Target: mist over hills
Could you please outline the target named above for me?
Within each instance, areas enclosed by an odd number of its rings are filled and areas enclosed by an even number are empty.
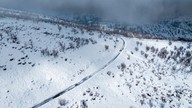
[[[41,1],[37,0],[1,0],[0,2],[0,6],[7,8],[11,8],[21,10],[36,12],[48,15],[56,16],[62,18],[67,16],[64,15],[73,14],[77,15],[88,14],[92,14],[100,17],[103,19],[114,21],[114,20],[119,22],[136,24],[154,22],[162,20],[166,18],[171,18],[181,16],[188,16],[192,15],[192,9],[191,4],[192,6],[192,1],[188,0],[136,0],[138,1],[132,0],[80,0],[82,1],[76,0],[69,0],[71,1],[63,0],[45,0]]]
[[[120,108],[180,108],[192,108],[192,31],[191,2],[186,0],[178,1],[180,0],[158,0],[154,1],[150,0],[78,0],[12,0],[0,0],[0,88],[0,106],[3,108]],[[72,15],[72,20],[66,19]]]

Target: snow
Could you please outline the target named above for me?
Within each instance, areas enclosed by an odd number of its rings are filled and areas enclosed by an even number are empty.
[[[156,64],[150,63],[149,64],[148,59],[143,58],[141,55],[137,54],[134,50],[134,42],[136,43],[138,41],[143,43],[142,47],[146,45],[151,46],[155,42],[159,48],[165,47],[159,45],[168,45],[167,41],[158,41],[158,42],[154,41],[133,39],[126,39],[126,49],[116,61],[110,65],[99,74],[91,80],[89,82],[85,83],[76,89],[72,90],[57,99],[66,99],[70,102],[68,106],[74,106],[72,107],[78,106],[80,100],[87,100],[88,106],[93,107],[97,107],[116,108],[120,106],[123,108],[132,107],[130,106],[138,108],[141,107],[146,107],[146,108],[150,107],[149,104],[149,99],[153,103],[153,107],[160,107],[161,103],[163,106],[165,103],[165,107],[173,106],[182,107],[187,107],[192,106],[186,100],[191,92],[191,87],[189,81],[191,81],[191,76],[190,74],[186,77],[182,74],[177,73],[175,74],[164,73],[166,74],[162,75],[160,73],[161,79],[152,72],[152,70],[158,68]],[[172,97],[168,97],[167,95],[171,89],[171,93],[175,91],[176,88],[184,90],[184,95],[181,96],[181,100],[177,99],[176,94]],[[55,100],[46,104],[43,108],[54,106],[58,107],[58,101],[56,98]],[[117,68],[123,61],[127,65],[129,69],[122,71]],[[89,87],[93,93],[94,94],[98,92],[99,96],[95,96],[96,95],[90,96],[90,92],[86,92]],[[166,102],[164,103],[160,98],[165,97],[166,101],[173,99],[172,103]],[[164,63],[164,64],[160,62],[158,65],[162,64],[161,68],[168,66],[164,68],[168,68],[171,66]],[[187,46],[184,44],[179,42],[175,42],[173,46],[175,45],[180,46]],[[114,74],[114,78],[106,73],[110,71]],[[144,100],[144,105],[140,105],[140,100]],[[130,60],[127,60],[127,55],[131,55]],[[159,90],[156,92],[154,92],[154,86]],[[142,98],[142,94],[146,94],[146,98]],[[129,51],[133,51],[134,54],[130,54]],[[100,98],[101,95],[104,95],[104,98]],[[132,75],[131,76],[130,71],[133,71]],[[160,72],[164,70],[157,71],[154,72]],[[152,95],[147,97],[147,94]],[[138,81],[140,84],[136,85]],[[145,49],[144,47],[139,50]],[[100,89],[96,89],[97,86]],[[84,92],[87,95],[83,95]],[[170,70],[165,70],[166,71],[172,71]],[[92,100],[95,98],[96,97],[96,100]]]
[[[22,107],[29,107],[34,104],[46,98],[48,94],[52,95],[58,92],[77,81],[90,74],[97,70],[98,67],[100,67],[106,63],[118,53],[118,49],[120,49],[121,45],[116,45],[116,48],[112,47],[115,45],[116,38],[107,36],[99,39],[99,32],[94,32],[94,36],[90,36],[88,33],[75,35],[74,37],[76,37],[92,39],[98,42],[97,44],[91,44],[91,42],[87,45],[83,46],[78,49],[71,49],[64,52],[59,52],[59,57],[43,57],[41,53],[41,49],[48,47],[49,50],[53,49],[60,50],[57,42],[64,42],[66,46],[70,41],[65,37],[69,37],[74,35],[70,28],[62,28],[62,31],[58,31],[57,26],[55,25],[49,25],[45,23],[41,23],[37,25],[33,25],[34,23],[30,21],[26,21],[11,19],[1,19],[2,29],[9,27],[13,28],[12,32],[16,32],[20,43],[18,44],[6,42],[9,36],[5,34],[3,36],[3,40],[0,42],[6,44],[6,47],[2,47],[1,52],[1,57],[3,58],[0,63],[3,67],[5,65],[6,71],[3,71],[3,68],[1,70],[1,81],[1,85],[5,90],[2,89],[1,96],[8,90],[10,90],[10,97],[5,97],[1,101],[10,107],[15,107],[13,106]],[[20,51],[18,50],[23,46],[28,45],[32,39],[33,47],[28,49],[24,47],[24,49]],[[50,32],[54,34],[58,33],[59,35],[56,37],[53,35],[48,36],[42,33],[46,31]],[[32,29],[32,27],[40,28],[39,32]],[[109,50],[105,50],[105,45],[110,45]],[[6,103],[8,99],[12,103],[10,104]],[[17,30],[15,29],[22,27],[23,30]],[[21,61],[23,65],[18,65],[19,61]],[[14,58],[13,62],[8,60]],[[33,63],[36,66],[32,67]],[[21,85],[20,88],[16,86]],[[65,36],[61,38],[61,35]],[[106,37],[106,42],[104,41]],[[14,46],[15,48],[11,48]],[[20,58],[25,57],[22,59]]]
[[[136,26],[131,25],[126,28],[128,31],[139,32],[141,33],[154,35],[164,37],[162,38],[174,39],[178,39],[178,38],[182,39],[191,40],[192,36],[192,22],[191,17],[187,17],[185,16],[183,17],[174,18],[172,19],[164,20],[160,22],[149,24],[147,24]]]
[[[68,107],[73,108],[79,107],[83,105],[92,108],[96,108],[100,107],[105,108],[116,108],[118,107],[125,108],[173,107],[192,107],[192,86],[191,82],[192,62],[191,58],[192,52],[191,42],[185,42],[160,40],[128,38],[118,35],[110,35],[97,31],[89,31],[73,27],[62,26],[60,31],[58,25],[51,23],[33,21],[10,18],[0,18],[0,58],[0,106],[4,108],[25,108],[32,107],[41,103],[48,98],[50,100],[42,104],[38,107],[47,108],[55,108],[57,107],[64,108]],[[66,91],[57,96],[55,95],[62,91]],[[64,100],[64,105],[58,102]],[[109,46],[109,49],[108,49],[104,46]]]

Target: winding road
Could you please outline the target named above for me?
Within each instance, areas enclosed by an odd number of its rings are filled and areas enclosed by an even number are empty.
[[[118,58],[116,57],[120,57],[119,56],[125,48],[125,40],[121,37],[119,38],[122,40],[123,44],[120,50],[119,49],[119,53],[112,59],[103,66],[93,73],[91,75],[87,76],[80,81],[68,87],[62,91],[50,97],[35,105],[30,108],[38,108],[49,102],[62,95],[70,91],[84,83],[89,80],[97,74],[107,67],[113,62]]]

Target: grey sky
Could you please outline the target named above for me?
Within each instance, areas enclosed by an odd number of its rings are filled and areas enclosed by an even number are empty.
[[[96,14],[108,19],[115,19],[122,22],[135,23],[156,21],[160,20],[164,18],[168,18],[177,16],[188,15],[192,15],[192,0],[0,0],[0,6],[11,8],[26,10],[26,11],[43,12],[44,14],[48,14],[57,16],[61,16],[65,14],[66,12],[71,13],[71,12],[82,13],[87,13]]]

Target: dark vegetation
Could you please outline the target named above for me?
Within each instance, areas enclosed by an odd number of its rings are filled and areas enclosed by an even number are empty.
[[[132,53],[128,54],[128,56],[127,60],[130,61],[133,57],[130,55],[139,54],[146,58],[146,61],[139,60],[137,61],[132,60],[133,63],[125,62],[124,62],[117,66],[119,70],[121,70],[119,73],[115,72],[114,76],[117,76],[111,78],[115,78],[114,79],[118,77],[119,78],[124,79],[124,83],[118,83],[117,86],[119,88],[123,87],[128,89],[130,93],[135,92],[136,89],[139,95],[136,98],[138,102],[139,102],[141,106],[146,107],[146,106],[151,108],[156,107],[168,107],[166,106],[173,107],[180,107],[182,103],[183,105],[183,100],[189,104],[190,105],[192,105],[192,98],[191,94],[192,94],[191,88],[185,83],[173,85],[170,85],[169,82],[165,82],[164,79],[168,77],[172,77],[176,78],[175,76],[179,75],[179,76],[191,74],[192,70],[192,58],[191,43],[188,43],[188,45],[178,46],[173,46],[172,41],[170,41],[166,44],[170,47],[169,48],[172,46],[171,50],[166,47],[158,48],[155,46],[146,45],[143,49],[139,47],[142,46],[141,42],[136,42],[136,47],[135,52],[134,54],[131,50]],[[112,75],[112,71],[108,71],[106,75],[110,76]],[[163,85],[157,85],[159,84],[157,80],[162,81]],[[156,77],[151,77],[150,73],[155,76]],[[140,49],[141,53],[137,51],[139,51]],[[123,92],[122,95],[124,95]]]
[[[83,23],[81,24],[73,23],[73,22],[66,20],[62,19],[52,19],[44,17],[39,17],[39,15],[34,15],[32,16],[31,14],[23,12],[15,12],[15,11],[10,13],[6,12],[1,12],[1,16],[4,17],[11,17],[19,19],[32,20],[36,22],[43,22],[60,25],[65,26],[75,27],[87,30],[88,31],[99,31],[104,32],[108,34],[118,34],[122,35],[126,37],[133,37],[134,34],[134,37],[148,39],[166,39],[168,38],[160,35],[161,34],[148,33],[148,32],[143,30],[141,27],[133,28],[128,28],[124,25],[119,25],[111,26],[114,28],[110,28],[110,26],[107,26],[111,29],[104,28],[99,26],[98,22],[100,21],[99,18],[90,16],[86,16],[86,18],[83,17],[85,16],[75,18],[77,22],[81,21]],[[173,41],[182,41],[191,42],[192,40],[191,38],[185,37],[173,37],[175,36],[169,35],[172,36],[171,39]],[[170,31],[166,32],[169,33],[169,32]]]

